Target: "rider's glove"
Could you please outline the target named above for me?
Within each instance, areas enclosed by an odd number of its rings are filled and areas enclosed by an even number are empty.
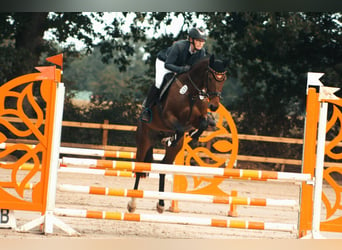
[[[189,71],[191,67],[190,65],[186,65],[181,68],[181,72],[179,73],[183,73]]]

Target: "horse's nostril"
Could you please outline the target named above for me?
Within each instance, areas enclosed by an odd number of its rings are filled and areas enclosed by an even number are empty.
[[[211,111],[216,111],[218,108],[218,106],[216,105],[211,104],[210,103],[209,108]]]

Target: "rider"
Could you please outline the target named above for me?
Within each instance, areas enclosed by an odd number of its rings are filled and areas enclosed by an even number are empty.
[[[165,75],[170,72],[177,74],[183,73],[189,71],[190,67],[196,62],[200,59],[206,56],[206,52],[203,46],[204,46],[206,39],[206,35],[203,30],[194,27],[189,30],[187,40],[182,40],[174,42],[172,46],[159,52],[157,55],[157,57],[155,65],[156,69],[155,84],[151,86],[144,106],[145,108],[142,113],[140,119],[144,122],[150,122],[152,118],[152,113],[151,109],[156,99],[159,95],[160,89]]]

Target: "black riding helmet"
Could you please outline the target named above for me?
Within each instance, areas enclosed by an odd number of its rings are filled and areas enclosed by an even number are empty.
[[[206,35],[204,31],[198,28],[191,28],[188,33],[188,36],[194,39],[201,39],[205,40],[207,39]]]

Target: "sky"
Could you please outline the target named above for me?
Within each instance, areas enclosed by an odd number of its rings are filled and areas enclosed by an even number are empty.
[[[162,32],[158,34],[154,34],[152,29],[147,34],[148,37],[158,36],[162,33],[172,33],[176,36],[178,34],[183,23],[183,17],[175,17],[172,22],[170,26],[162,26],[161,31]],[[123,18],[123,15],[119,12],[105,12],[103,17],[104,23],[102,24],[93,20],[94,29],[98,32],[102,32],[104,35],[104,28],[106,25],[110,25],[112,20],[113,20],[113,17],[118,17],[118,16]],[[61,46],[65,46],[71,43],[74,43],[77,50],[81,50],[85,47],[83,43],[83,42],[73,38],[68,38],[67,42],[63,44],[61,44]],[[134,16],[135,15],[128,15],[126,19],[127,20],[124,26],[123,25],[124,30],[129,31],[129,27],[133,20]],[[50,40],[54,36],[49,32],[45,32],[44,37],[44,39]],[[201,20],[197,20],[197,25],[201,27],[205,27],[205,23]],[[99,39],[95,39],[94,43],[96,44],[100,42],[100,40]],[[91,13],[87,13],[88,15]]]

